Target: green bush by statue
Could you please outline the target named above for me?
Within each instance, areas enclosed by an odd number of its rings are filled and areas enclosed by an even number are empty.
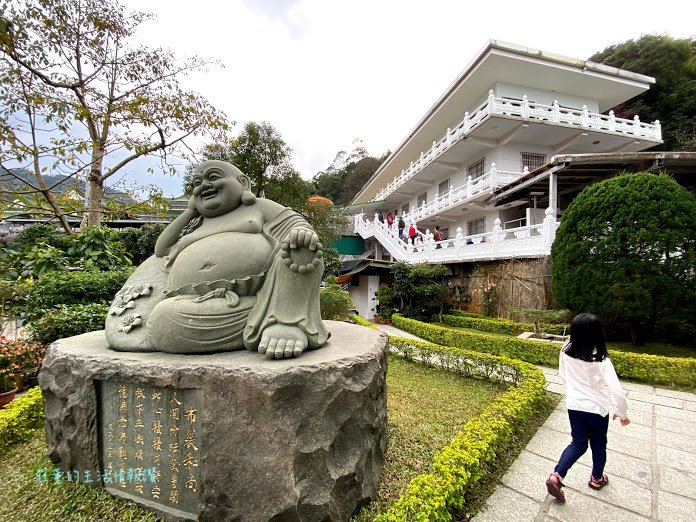
[[[319,306],[319,285],[323,272],[323,253],[317,235],[300,214],[269,200],[256,198],[250,190],[250,179],[233,165],[212,159],[203,163],[196,170],[193,177],[194,190],[188,208],[163,231],[156,243],[155,253],[138,268],[116,295],[107,315],[106,333],[109,344],[114,350],[133,351],[161,351],[175,353],[203,353],[242,349],[257,350],[271,359],[296,356],[306,349],[322,346],[330,336],[321,320]]]

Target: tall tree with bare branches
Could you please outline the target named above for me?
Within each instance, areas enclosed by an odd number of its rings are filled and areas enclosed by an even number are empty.
[[[31,171],[31,179],[25,183],[27,193],[41,193],[66,230],[70,230],[64,210],[44,177],[48,174],[61,174],[85,181],[87,189],[83,225],[99,224],[102,219],[105,182],[135,160],[145,155],[158,155],[163,172],[173,172],[170,156],[187,154],[186,140],[205,134],[206,139],[223,140],[230,122],[203,97],[182,87],[179,80],[189,72],[206,68],[210,63],[196,57],[180,63],[169,51],[130,44],[136,29],[152,15],[128,11],[115,0],[0,0],[0,164],[4,167],[18,166]]]

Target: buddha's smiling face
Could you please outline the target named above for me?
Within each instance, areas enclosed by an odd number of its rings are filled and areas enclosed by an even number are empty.
[[[248,182],[248,178],[240,175],[230,169],[206,162],[196,169],[193,178],[193,196],[197,211],[204,217],[216,217],[232,211],[241,206],[241,197],[244,190],[249,188],[243,184]]]

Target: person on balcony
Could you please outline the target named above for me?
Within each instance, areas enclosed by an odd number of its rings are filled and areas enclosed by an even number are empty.
[[[378,219],[380,223],[384,223],[384,221],[385,219],[383,214],[382,211],[379,211],[378,214]]]
[[[394,220],[394,215],[390,212],[389,212],[386,217],[387,224],[389,228],[391,228],[393,224]]]
[[[399,238],[403,240],[404,236],[405,223],[403,219],[403,214],[398,220],[398,228]]]

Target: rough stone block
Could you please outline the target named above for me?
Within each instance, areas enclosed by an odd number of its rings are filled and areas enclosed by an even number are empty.
[[[147,402],[159,390],[167,391],[166,402],[171,402],[175,391],[184,408],[196,411],[195,424],[183,412],[164,411],[168,426],[182,429],[170,445],[162,446],[162,460],[142,463],[142,467],[159,466],[164,476],[175,456],[181,469],[177,480],[183,494],[186,475],[184,433],[195,427],[196,464],[194,507],[181,505],[170,500],[171,483],[159,482],[158,498],[153,498],[151,483],[138,491],[108,483],[108,491],[132,499],[173,519],[262,521],[269,520],[345,520],[376,495],[386,442],[386,335],[347,323],[327,322],[333,336],[323,348],[306,352],[296,359],[271,360],[247,350],[206,355],[185,355],[139,352],[117,352],[109,349],[103,332],[94,332],[58,341],[49,348],[39,380],[46,399],[46,429],[50,459],[64,470],[87,470],[102,474],[110,461],[119,467],[118,450],[130,467],[140,464],[134,453],[141,448],[150,448],[140,457],[153,459],[155,403],[142,403],[153,410],[141,419],[137,396],[140,392]],[[113,429],[111,458],[107,455],[109,426]],[[119,441],[121,417],[125,426],[123,440]],[[129,398],[120,404],[120,389]]]

